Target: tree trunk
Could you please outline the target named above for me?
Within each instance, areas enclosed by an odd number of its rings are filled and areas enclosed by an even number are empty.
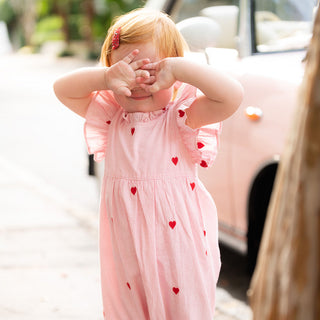
[[[36,0],[11,0],[11,5],[13,8],[18,17],[20,25],[21,25],[21,31],[23,38],[22,46],[23,45],[31,45],[32,43],[31,39],[34,32],[35,27],[36,23]]]
[[[313,31],[313,35],[309,49],[304,78],[301,89],[296,116],[280,164],[270,205],[257,265],[248,294],[250,299],[254,320],[320,320],[320,169],[320,11],[318,10]]]
[[[71,38],[68,20],[69,16],[70,10],[71,5],[70,0],[56,0],[54,3],[54,11],[62,18],[63,24],[62,29],[65,39],[64,39],[68,46],[70,45],[70,38]]]
[[[83,3],[83,7],[86,18],[86,26],[85,26],[83,31],[84,33],[84,37],[86,41],[88,49],[92,52],[94,51],[94,42],[93,29],[92,31],[93,26],[93,22],[95,13],[94,4],[93,0],[84,0]]]

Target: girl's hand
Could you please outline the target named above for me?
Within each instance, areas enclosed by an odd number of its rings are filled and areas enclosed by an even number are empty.
[[[143,65],[141,69],[149,71],[150,77],[140,85],[144,90],[153,93],[163,89],[167,89],[177,81],[187,83],[199,89],[199,93],[189,108],[186,109],[187,117],[187,125],[194,129],[199,128],[205,125],[222,121],[232,115],[238,109],[243,97],[243,88],[239,82],[221,71],[211,66],[204,64],[197,63],[191,60],[181,57],[171,57],[156,62]]]
[[[174,64],[174,58],[167,58],[156,62],[143,65],[141,69],[149,71],[150,77],[149,79],[139,85],[146,91],[152,93],[171,87],[174,84],[176,80],[173,70]]]
[[[123,59],[119,61],[107,69],[105,73],[105,81],[107,88],[115,93],[120,95],[131,96],[131,90],[136,87],[140,85],[140,83],[147,81],[150,77],[148,70],[143,70],[140,68],[149,63],[150,63],[150,59],[144,59],[133,61],[135,57],[140,51],[136,49]]]

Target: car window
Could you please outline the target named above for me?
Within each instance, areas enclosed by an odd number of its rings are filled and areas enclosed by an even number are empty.
[[[220,48],[236,48],[236,43],[239,21],[239,0],[226,0],[222,1],[216,0],[182,0],[173,13],[174,20],[178,23],[183,20],[193,17],[199,17],[210,18],[216,25],[216,32],[212,31],[212,35],[215,37],[214,46]]]
[[[312,33],[312,24],[315,11],[315,7],[319,0],[255,0],[255,17],[256,45],[257,52],[267,52],[293,50],[306,48],[310,40]]]

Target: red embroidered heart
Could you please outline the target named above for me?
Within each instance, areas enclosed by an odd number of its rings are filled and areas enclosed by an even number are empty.
[[[200,164],[200,166],[206,168],[204,167],[208,167],[208,165],[206,161],[202,160]]]
[[[204,236],[206,236],[206,230],[202,231],[204,232]]]
[[[204,147],[205,145],[203,143],[199,142],[197,144],[198,149],[200,149]]]
[[[135,187],[133,187],[131,188],[131,192],[134,196],[136,194],[137,190],[137,188]]]
[[[130,290],[131,290],[131,287],[129,283],[127,281],[127,285]]]
[[[105,122],[110,125],[111,123],[111,121],[109,120]]]
[[[170,220],[169,225],[172,229],[174,229],[176,225],[176,221],[171,221]]]
[[[190,183],[190,185],[193,191],[195,187],[195,183],[193,182],[194,183]]]
[[[177,111],[179,112],[179,116],[182,117],[185,115],[185,112],[182,110]]]
[[[172,157],[172,162],[175,164],[173,165],[177,165],[178,161],[178,157]]]
[[[133,135],[135,131],[135,128],[131,128],[131,134]]]
[[[175,294],[177,295],[179,292],[179,288],[173,287],[172,289]]]

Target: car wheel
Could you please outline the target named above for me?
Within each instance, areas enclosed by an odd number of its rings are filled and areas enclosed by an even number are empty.
[[[262,235],[266,217],[269,203],[272,191],[277,169],[279,163],[272,163],[263,168],[258,174],[254,180],[252,185],[248,203],[248,222],[247,245],[248,270],[250,274],[254,274],[253,273],[256,263]]]

